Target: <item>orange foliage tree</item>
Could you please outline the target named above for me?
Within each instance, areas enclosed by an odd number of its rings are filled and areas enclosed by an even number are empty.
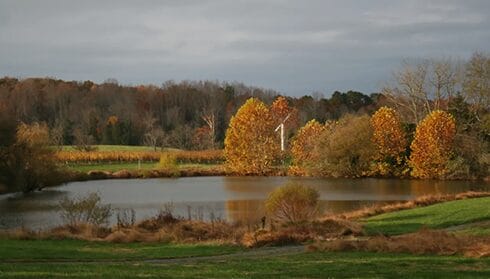
[[[451,153],[456,130],[456,124],[452,115],[446,112],[439,110],[435,110],[419,123],[416,129],[415,136],[411,146],[410,166],[412,167],[412,176],[419,178],[444,178],[448,171],[448,163],[451,157]]]
[[[271,168],[279,151],[279,145],[275,137],[273,127],[274,122],[270,111],[264,103],[255,98],[250,98],[245,103],[230,120],[229,127],[226,132],[225,143],[225,148],[226,166],[231,171],[240,174],[265,174],[271,171]]]
[[[297,129],[298,125],[298,109],[289,106],[287,99],[284,97],[280,96],[271,104],[270,110],[271,116],[273,120],[273,130],[284,121],[287,116],[288,118],[284,124],[285,134],[285,142],[287,147],[287,139],[290,131],[295,128]],[[275,136],[278,142],[280,142],[280,135],[279,130]]]
[[[388,175],[402,175],[404,170],[405,156],[404,154],[406,149],[407,143],[399,116],[395,110],[387,107],[382,107],[376,111],[371,118],[371,124],[373,128],[373,133],[372,140],[376,147],[375,166],[374,173],[385,176]]]
[[[315,147],[318,139],[321,134],[326,130],[326,126],[313,119],[308,122],[301,128],[299,130],[297,134],[294,138],[292,142],[291,147],[292,165],[289,170],[290,173],[296,175],[309,175],[313,170],[315,165],[318,160],[318,153],[314,152]]]
[[[296,125],[296,124],[298,120],[298,111],[297,109],[290,106],[289,105],[287,100],[285,97],[279,96],[272,104],[270,110],[275,125],[279,125],[289,114],[289,119],[286,121],[288,122],[290,127]]]

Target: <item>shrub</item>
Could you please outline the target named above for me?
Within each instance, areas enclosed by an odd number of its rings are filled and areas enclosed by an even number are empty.
[[[173,154],[167,153],[165,153],[161,155],[160,160],[158,164],[158,169],[167,171],[171,176],[179,176],[179,169],[176,156]]]
[[[112,214],[111,205],[105,205],[101,204],[101,199],[98,193],[91,193],[86,196],[81,196],[73,198],[64,197],[59,203],[59,206],[61,210],[60,214],[65,223],[69,225],[74,226],[85,223],[97,226],[108,223],[108,220]]]
[[[135,220],[136,218],[135,213],[136,213],[134,209],[130,208],[131,209],[118,209],[116,214],[117,220],[117,227],[120,228],[127,228],[132,226],[135,224]]]
[[[361,116],[346,115],[337,122],[329,125],[319,138],[315,151],[319,157],[319,164],[320,174],[325,176],[340,177],[360,177],[368,175],[371,168],[373,158],[375,154],[375,147],[371,140],[373,134],[369,116],[365,115]]]
[[[266,209],[273,219],[280,222],[287,222],[296,223],[308,220],[316,216],[318,212],[319,196],[319,192],[312,188],[297,184],[291,184],[278,188],[271,193],[266,201]]]

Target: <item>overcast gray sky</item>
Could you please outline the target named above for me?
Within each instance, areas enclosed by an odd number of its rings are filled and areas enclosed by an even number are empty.
[[[0,0],[0,75],[17,77],[50,76],[68,80],[91,80],[100,82],[113,77],[123,84],[153,83],[158,85],[167,80],[208,80],[240,81],[247,84],[278,90],[289,95],[302,95],[317,91],[329,94],[335,90],[358,90],[368,93],[377,91],[404,58],[452,57],[466,59],[476,50],[488,52],[490,44],[490,0],[472,1],[393,1],[268,1],[264,0],[170,1],[82,1]]]

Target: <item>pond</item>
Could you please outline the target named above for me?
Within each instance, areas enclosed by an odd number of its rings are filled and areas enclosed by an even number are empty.
[[[29,194],[14,194],[0,195],[0,228],[13,228],[22,226],[34,229],[52,227],[62,223],[58,209],[58,203],[65,196],[71,197],[82,196],[92,192],[98,192],[104,204],[109,204],[116,209],[134,209],[137,221],[153,216],[166,205],[171,205],[175,214],[184,218],[202,219],[219,218],[233,222],[238,221],[256,225],[264,214],[264,201],[272,190],[287,183],[296,182],[319,189],[322,211],[334,213],[344,212],[375,204],[409,200],[426,194],[455,193],[471,190],[490,190],[490,184],[476,181],[438,181],[387,179],[340,179],[281,177],[188,177],[190,178],[134,179],[122,179],[75,182]],[[115,222],[116,217],[112,216],[111,223]]]

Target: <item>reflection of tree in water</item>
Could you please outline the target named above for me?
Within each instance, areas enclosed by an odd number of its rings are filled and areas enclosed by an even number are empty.
[[[413,199],[425,195],[458,193],[473,190],[490,190],[490,184],[481,182],[467,181],[449,181],[397,179],[377,179],[373,178],[363,179],[338,179],[284,178],[278,179],[269,177],[261,178],[246,177],[238,178],[231,177],[224,180],[225,188],[231,198],[225,202],[225,214],[228,220],[253,225],[260,224],[260,220],[265,214],[264,201],[272,190],[281,185],[285,185],[289,180],[316,188],[321,193],[320,204],[322,211],[326,213],[340,213],[354,210],[373,205],[390,203]]]
[[[265,215],[264,200],[227,200],[226,203],[225,208],[228,220],[232,222],[237,222],[248,225],[256,225],[260,224],[261,218]]]
[[[45,191],[41,191],[28,193],[27,194],[19,193],[13,195],[7,198],[0,200],[0,213],[17,213],[33,211],[47,211],[57,209],[58,205],[58,201],[70,193],[65,191],[50,190]]]
[[[25,194],[21,193],[12,194],[7,197],[2,197],[0,200],[0,229],[9,229],[21,227],[31,227],[31,220],[43,215],[44,216],[52,214],[57,215],[56,211],[58,208],[58,202],[63,197],[69,194],[70,192],[54,190],[45,190],[43,191],[33,192]]]

